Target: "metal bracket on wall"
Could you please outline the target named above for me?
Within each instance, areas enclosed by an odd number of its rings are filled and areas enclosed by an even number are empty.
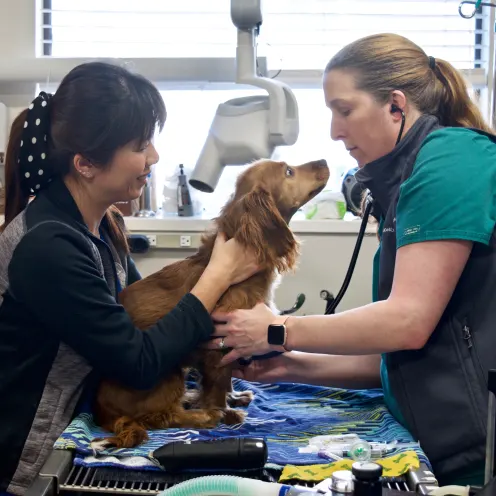
[[[466,19],[470,19],[474,17],[477,12],[478,9],[483,6],[492,7],[496,7],[496,4],[491,3],[487,2],[483,2],[480,0],[463,0],[459,5],[458,11],[461,17],[465,18]],[[474,5],[472,12],[468,14],[463,12],[463,6],[465,5]]]

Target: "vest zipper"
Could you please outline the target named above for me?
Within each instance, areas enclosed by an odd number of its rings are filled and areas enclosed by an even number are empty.
[[[467,342],[467,346],[476,362],[476,367],[480,369],[481,376],[487,385],[487,378],[485,377],[484,370],[481,363],[476,347],[475,342],[472,337],[471,328],[465,323],[462,328],[463,334],[463,339]]]
[[[470,349],[473,347],[473,344],[471,332],[470,328],[466,325],[464,325],[462,331],[463,329],[463,338],[466,342],[469,350]]]

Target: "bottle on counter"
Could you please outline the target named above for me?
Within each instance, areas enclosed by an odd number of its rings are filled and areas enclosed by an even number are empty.
[[[183,164],[179,164],[180,171],[177,189],[177,201],[178,215],[181,216],[188,217],[193,216],[193,206],[191,197],[187,182],[187,178],[184,173]]]

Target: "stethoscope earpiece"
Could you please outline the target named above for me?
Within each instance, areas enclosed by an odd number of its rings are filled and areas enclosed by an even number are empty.
[[[396,142],[396,146],[400,141],[403,133],[406,117],[404,111],[395,104],[391,104],[391,113],[393,113],[400,112],[402,117],[402,121],[399,133]]]

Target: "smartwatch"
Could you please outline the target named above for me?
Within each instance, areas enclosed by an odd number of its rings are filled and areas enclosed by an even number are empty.
[[[287,331],[285,323],[289,317],[287,316],[278,316],[273,323],[268,326],[268,344],[276,346],[281,346],[286,352],[291,350],[286,348],[287,335]]]

